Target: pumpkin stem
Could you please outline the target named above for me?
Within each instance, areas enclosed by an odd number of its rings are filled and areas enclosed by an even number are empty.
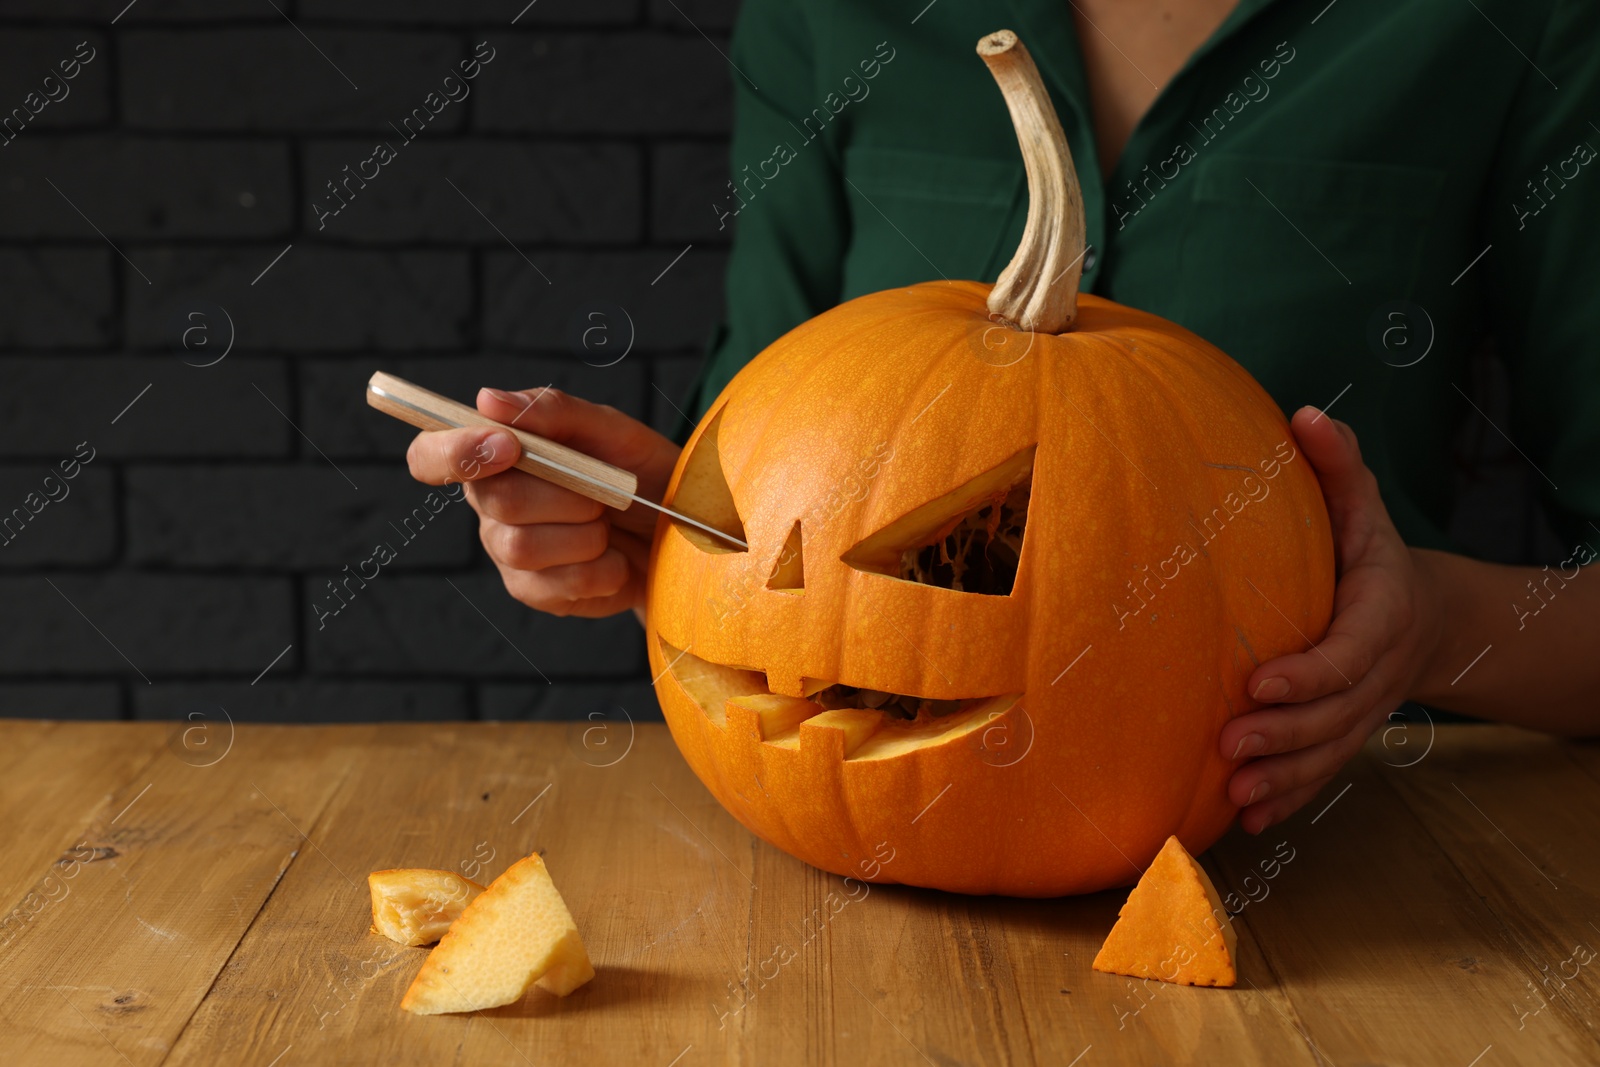
[[[1081,191],[1066,138],[1044,83],[1028,51],[1012,30],[999,30],[979,40],[976,51],[989,68],[1005,98],[1019,142],[1027,175],[1029,208],[1022,242],[990,293],[987,304],[991,317],[1023,330],[1056,334],[1068,331],[1074,320],[1085,243],[1086,227]]]

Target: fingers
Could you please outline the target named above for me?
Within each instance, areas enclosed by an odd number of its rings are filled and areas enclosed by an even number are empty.
[[[1251,738],[1263,738],[1267,755],[1250,761],[1234,773],[1227,786],[1230,800],[1244,809],[1256,809],[1260,823],[1251,829],[1251,819],[1243,820],[1250,833],[1290,815],[1313,793],[1348,762],[1400,701],[1389,698],[1372,707],[1369,699],[1331,698],[1306,707],[1271,709],[1240,718],[1248,730],[1241,739],[1247,756]]]
[[[1241,715],[1228,723],[1218,738],[1223,757],[1250,761],[1233,773],[1228,786],[1229,799],[1241,807],[1241,825],[1253,834],[1297,811],[1352,758],[1371,732],[1398,703],[1410,635],[1419,610],[1410,555],[1389,518],[1371,471],[1364,465],[1353,430],[1309,406],[1298,411],[1291,422],[1297,441],[1315,470],[1329,509],[1341,570],[1335,596],[1334,616],[1326,635],[1308,651],[1275,658],[1258,666],[1246,683],[1254,700],[1275,705]]]
[[[480,539],[491,558],[498,564],[518,570],[541,571],[566,565],[587,563],[600,557],[607,549],[608,525],[599,521],[580,523],[542,523],[515,526],[483,517],[480,521]]]
[[[1332,495],[1339,490],[1353,488],[1362,473],[1366,470],[1354,432],[1349,426],[1307,405],[1297,411],[1290,422],[1298,443],[1311,462],[1323,486],[1325,495]]]
[[[478,410],[490,418],[542,436],[643,476],[646,467],[653,471],[665,459],[668,474],[676,457],[677,446],[645,424],[612,407],[594,403],[550,387],[513,391],[486,388],[481,389],[476,399]]]
[[[648,573],[648,564],[654,534],[637,535],[613,526],[609,547],[621,550],[638,576],[642,576]]]
[[[607,506],[572,491],[521,471],[507,471],[501,475],[482,479],[468,484],[466,490],[469,503],[481,516],[502,523],[517,525],[536,523],[588,523],[606,517]]]
[[[617,613],[633,606],[641,580],[630,566],[624,552],[610,547],[590,562],[560,565],[536,571],[516,569],[497,562],[506,589],[515,599],[538,610],[561,616],[572,615],[595,617]]]
[[[1317,699],[1357,684],[1412,623],[1415,609],[1410,594],[1414,581],[1409,553],[1386,512],[1373,475],[1364,464],[1352,429],[1308,406],[1297,411],[1292,424],[1297,439],[1315,468],[1329,508],[1341,570],[1335,598],[1334,615],[1327,634],[1308,651],[1281,657],[1259,665],[1248,680],[1247,692],[1261,703],[1302,702]]]
[[[1268,756],[1309,748],[1347,737],[1358,730],[1372,708],[1374,695],[1382,687],[1379,680],[1352,690],[1347,690],[1308,704],[1270,707],[1247,713],[1232,720],[1223,728],[1219,744],[1220,754],[1231,760]]]
[[[619,512],[549,482],[511,470],[521,452],[520,443],[506,430],[477,427],[418,434],[407,453],[412,476],[428,484],[466,483],[466,497],[480,516],[480,538],[512,596],[531,607],[557,615],[604,616],[634,608],[642,599],[649,548],[648,532],[656,525],[653,513],[632,520],[640,535],[619,528],[613,520],[629,521],[627,512]],[[639,475],[641,491],[660,496],[680,450],[671,441],[621,412],[550,389],[513,393],[484,388],[477,397],[479,411],[497,421],[558,441]]]
[[[1329,742],[1293,752],[1252,761],[1233,775],[1228,786],[1229,799],[1242,808],[1268,801],[1281,801],[1292,796],[1305,787],[1320,784],[1338,772],[1360,748],[1361,738],[1340,738]]]
[[[606,523],[510,525],[483,518],[480,524],[480,537],[498,569],[508,593],[531,608],[560,616],[603,617],[633,608],[641,602],[650,543]]]
[[[549,387],[516,391],[483,388],[477,396],[478,411],[492,418],[556,441],[636,474],[639,494],[646,499],[661,500],[681,450],[678,445],[648,426],[610,406],[596,404]],[[638,504],[611,516],[614,523],[637,534],[646,534],[655,527],[656,514]]]
[[[1350,535],[1369,535],[1373,527],[1388,520],[1375,477],[1365,465],[1353,429],[1307,405],[1296,412],[1290,423],[1297,441],[1315,469],[1334,526],[1336,543],[1345,544]]]
[[[1278,657],[1257,666],[1246,682],[1246,691],[1260,703],[1304,702],[1346,690],[1362,680],[1410,623],[1411,608],[1408,600],[1399,594],[1400,587],[1375,568],[1347,573],[1340,587],[1335,613],[1326,635],[1307,651]]]
[[[515,464],[521,448],[510,433],[490,428],[476,427],[422,432],[415,437],[408,448],[407,460],[412,476],[423,484],[442,485],[454,482],[469,482],[503,472]]]
[[[1282,796],[1270,797],[1243,809],[1240,814],[1240,824],[1249,834],[1259,834],[1267,828],[1286,819],[1313,799],[1331,780],[1331,776],[1300,787]]]

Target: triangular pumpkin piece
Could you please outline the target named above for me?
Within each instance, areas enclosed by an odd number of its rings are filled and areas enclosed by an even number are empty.
[[[465,908],[427,958],[400,1006],[416,1014],[473,1011],[519,1001],[534,984],[563,997],[595,975],[572,918],[540,857],[535,853],[511,866]]]
[[[1230,922],[1220,922],[1227,914],[1210,879],[1175,837],[1170,836],[1119,911],[1119,918],[1093,962],[1094,970],[1187,985],[1232,987],[1236,981],[1237,938]]]

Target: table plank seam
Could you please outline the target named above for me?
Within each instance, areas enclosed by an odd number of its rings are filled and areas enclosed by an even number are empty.
[[[1333,1061],[1318,1048],[1312,1037],[1310,1027],[1289,991],[1289,986],[1275,966],[1252,926],[1236,915],[1231,920],[1237,934],[1242,926],[1244,936],[1254,948],[1254,956],[1260,959],[1271,979],[1270,990],[1241,977],[1260,996],[1283,1017],[1304,1047],[1313,1067]],[[1249,900],[1249,895],[1239,893],[1242,887],[1233,883],[1222,866],[1209,856],[1201,857],[1205,868],[1214,881],[1220,880],[1232,894]],[[1271,1001],[1271,990],[1277,991],[1284,999],[1288,1012]]]
[[[348,782],[356,762],[353,751],[342,769],[338,783],[327,792],[324,802],[304,831],[296,830],[302,837],[301,844],[291,850],[288,862],[282,865],[268,891],[262,896],[260,904],[248,923],[242,927],[238,937],[227,956],[215,970],[202,995],[195,1000],[193,1008],[175,1031],[168,1048],[157,1064],[164,1064],[179,1047],[193,1020],[207,1001],[235,957],[267,910],[268,904],[276,894],[292,866],[300,860],[305,850],[303,846],[311,841],[311,836]],[[267,798],[257,787],[256,792]]]
[[[1413,807],[1404,790],[1395,788],[1388,775],[1397,771],[1392,767],[1388,773],[1381,772],[1374,777],[1394,796],[1399,799],[1427,836],[1438,848],[1445,861],[1470,894],[1478,899],[1508,945],[1525,960],[1536,965],[1537,961],[1493,903],[1488,894],[1481,891],[1475,881],[1456,861],[1450,850],[1418,811]],[[1587,1016],[1577,1012],[1575,1007],[1558,998],[1556,1002],[1568,1031],[1579,1035],[1600,1047],[1600,1036]],[[1580,761],[1572,759],[1573,763],[1581,765]]]

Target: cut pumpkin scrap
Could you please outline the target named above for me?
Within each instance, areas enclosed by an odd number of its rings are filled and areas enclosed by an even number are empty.
[[[1121,908],[1118,919],[1092,964],[1095,970],[1188,985],[1232,987],[1236,981],[1237,938],[1218,895],[1208,876],[1175,837],[1169,837]]]
[[[394,869],[370,873],[368,878],[372,904],[372,929],[393,940],[407,946],[422,946],[439,941],[472,900],[485,890],[484,886],[450,871],[426,869]]]
[[[541,857],[535,854],[517,862],[491,883],[487,890],[470,902],[427,959],[402,1001],[402,1009],[419,1014],[474,1011],[512,1003],[522,998],[533,985],[563,997],[591,979],[595,974],[574,922]]]

